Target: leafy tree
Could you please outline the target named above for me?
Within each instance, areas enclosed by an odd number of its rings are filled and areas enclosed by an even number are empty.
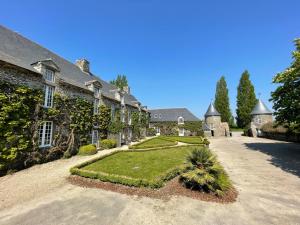
[[[98,118],[99,119],[98,121],[100,133],[100,138],[103,139],[107,139],[109,126],[111,121],[111,109],[104,105],[101,105],[100,108]]]
[[[224,76],[222,76],[218,82],[217,82],[215,98],[215,102],[214,103],[215,107],[220,114],[221,114],[221,118],[222,122],[226,122],[230,124],[231,125],[233,125],[229,123],[233,121],[231,119],[232,115],[230,109],[228,91],[227,84]]]
[[[113,80],[109,82],[122,90],[124,89],[124,87],[128,86],[128,81],[126,75],[117,75],[117,78],[114,80]]]
[[[243,128],[247,126],[251,121],[251,116],[250,114],[257,102],[256,96],[255,94],[254,87],[249,78],[249,74],[247,70],[245,71],[244,71],[240,79],[239,85],[237,89],[237,111],[236,109],[237,117],[237,123],[238,127]]]
[[[290,67],[284,71],[276,75],[273,80],[273,83],[279,84],[275,91],[271,93],[272,98],[271,99],[274,103],[273,107],[275,110],[274,114],[276,117],[276,121],[280,124],[286,125],[290,128],[300,131],[300,39],[296,39],[295,42],[296,50],[292,53],[293,57],[293,61]]]

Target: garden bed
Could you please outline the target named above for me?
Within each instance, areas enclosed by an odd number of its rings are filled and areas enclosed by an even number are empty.
[[[109,181],[109,182],[122,184],[130,186],[158,188],[163,186],[165,181],[167,181],[175,177],[186,170],[186,156],[196,147],[200,148],[204,146],[197,146],[192,146],[172,147],[168,147],[152,150],[140,150],[118,151],[84,163],[75,167],[70,170],[73,175],[78,175],[84,177],[96,179],[103,181]]]
[[[186,188],[182,186],[179,182],[177,177],[167,182],[165,186],[159,189],[154,189],[139,187],[141,188],[135,187],[131,187],[119,184],[116,184],[108,182],[103,182],[99,180],[91,179],[73,175],[73,176],[68,177],[68,180],[71,184],[86,188],[95,188],[119,193],[124,194],[131,196],[146,197],[167,200],[174,196],[181,196],[203,201],[214,202],[226,204],[235,202],[238,195],[238,193],[233,187],[229,190],[221,198],[213,194],[209,194],[204,192],[194,191]]]
[[[173,140],[170,140],[159,137],[154,137],[156,138],[149,139],[140,143],[133,145],[128,148],[133,149],[142,149],[153,148],[160,147],[173,146],[177,145],[177,141]]]

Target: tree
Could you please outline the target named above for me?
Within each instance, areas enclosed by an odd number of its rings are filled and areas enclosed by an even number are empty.
[[[237,116],[236,118],[238,127],[243,128],[250,124],[251,120],[251,116],[250,114],[257,102],[256,96],[255,94],[254,87],[249,78],[249,74],[247,70],[245,71],[244,71],[240,79],[240,81],[237,90],[237,111],[236,109]]]
[[[291,64],[291,66],[284,71],[276,75],[273,80],[273,83],[279,84],[275,91],[271,93],[272,98],[271,99],[275,105],[273,107],[275,111],[274,114],[276,117],[276,121],[280,124],[285,125],[290,128],[300,131],[300,39],[296,39],[295,41],[296,50],[292,53],[293,57],[293,61]]]
[[[128,86],[128,81],[126,75],[117,75],[117,78],[114,80],[113,80],[109,82],[122,90],[124,89],[124,87]]]
[[[226,122],[230,124],[230,125],[234,125],[229,123],[231,123],[232,121],[231,119],[232,115],[230,109],[228,91],[227,84],[224,76],[223,75],[217,83],[216,89],[215,100],[214,105],[217,110],[221,115],[221,120],[222,122]]]

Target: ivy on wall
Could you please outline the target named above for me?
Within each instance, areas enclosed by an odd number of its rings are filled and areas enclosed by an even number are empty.
[[[101,105],[100,108],[98,118],[96,119],[98,123],[100,135],[101,140],[102,139],[107,139],[108,135],[108,132],[109,126],[111,122],[111,109],[104,105]]]
[[[0,174],[8,170],[12,170],[22,168],[22,161],[33,151],[37,148],[36,138],[33,134],[35,129],[34,128],[38,126],[37,115],[39,110],[39,106],[42,101],[43,97],[41,90],[36,90],[23,86],[17,86],[5,82],[1,82],[0,85],[0,158]]]

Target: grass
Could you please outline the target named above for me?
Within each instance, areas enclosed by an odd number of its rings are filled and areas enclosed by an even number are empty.
[[[199,136],[181,136],[183,137],[179,136],[161,136],[162,139],[167,140],[181,142],[189,144],[203,144],[203,138]]]
[[[158,137],[156,137],[142,142],[135,145],[130,146],[129,148],[132,149],[141,149],[154,148],[158,147],[173,146],[177,145],[177,142],[174,140],[169,140]]]
[[[187,167],[186,160],[187,156],[196,148],[202,148],[202,146],[183,146],[179,147],[166,147],[165,149],[155,150],[144,150],[120,152],[104,157],[90,163],[86,163],[78,166],[71,169],[71,173],[77,175],[107,181],[114,183],[119,183],[127,185],[140,187],[141,186],[156,188],[163,186],[165,181],[169,180],[184,172]]]

